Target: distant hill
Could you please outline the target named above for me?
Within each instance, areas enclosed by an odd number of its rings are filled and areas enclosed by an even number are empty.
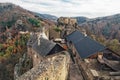
[[[82,18],[84,19],[79,18],[77,18],[81,20],[78,20],[79,26],[85,28],[85,29],[90,31],[91,32],[96,35],[102,35],[106,37],[108,39],[114,39],[115,38],[120,40],[120,14],[117,14],[115,15],[103,17],[100,17],[92,19],[84,18],[86,19]]]
[[[19,30],[30,30],[35,27],[39,27],[41,24],[41,26],[48,25],[51,23],[51,24],[55,24],[50,21],[49,23],[49,20],[45,21],[44,21],[43,17],[36,17],[34,13],[33,15],[33,12],[31,12],[22,8],[19,6],[9,3],[0,3],[0,32],[4,32],[6,27],[10,28],[14,28],[13,27]]]
[[[77,19],[78,24],[84,23],[85,22],[89,20],[89,18],[80,16],[81,17],[73,17]]]
[[[103,17],[92,18],[88,18],[83,16],[79,16],[73,17],[71,18],[76,18],[79,26],[86,29],[88,31],[96,35],[97,36],[98,34],[98,36],[102,35],[103,36],[107,39],[116,39],[120,40],[120,14],[116,14],[116,15],[107,16]],[[58,18],[55,16],[47,14],[42,14],[36,13],[36,15],[38,15],[40,17],[44,19],[50,20],[56,22]]]
[[[86,29],[87,31],[92,32],[90,33],[97,35],[95,36],[100,36],[101,35],[105,37],[107,39],[116,39],[120,40],[120,14],[115,14],[117,15],[106,16],[104,17],[90,18],[85,17],[81,16],[73,17],[71,18],[76,18],[79,26]],[[57,19],[59,19],[55,16],[47,14],[41,14],[37,13],[35,14],[44,19],[50,20],[56,22]]]
[[[28,19],[31,18],[35,18],[33,14],[26,10],[21,8],[21,7],[15,5],[10,3],[0,3],[0,26],[1,30],[5,31],[4,30],[4,29],[6,26],[10,28],[15,27],[15,25],[17,22],[21,22],[21,25],[24,25],[24,29],[25,27],[26,26],[27,29],[33,26],[30,24],[29,25]],[[17,24],[16,27],[18,27]]]
[[[36,15],[44,19],[45,19],[56,22],[58,18],[59,17],[53,16],[55,15],[45,14],[35,13],[35,15]]]

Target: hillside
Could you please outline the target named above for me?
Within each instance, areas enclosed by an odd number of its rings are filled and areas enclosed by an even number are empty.
[[[8,28],[15,27],[17,27],[18,29],[17,23],[20,24],[21,24],[21,29],[22,27],[25,28],[25,26],[28,30],[31,26],[32,28],[32,25],[28,24],[28,19],[30,18],[34,18],[34,15],[29,12],[26,10],[21,8],[21,7],[13,5],[14,4],[8,3],[1,3],[0,6],[0,26],[1,30],[0,28],[1,31],[5,31],[5,27],[7,26]],[[16,23],[16,26],[15,25]]]
[[[77,19],[78,24],[80,24],[88,21],[89,19],[90,18],[79,16],[75,17],[73,17]]]
[[[95,19],[90,19],[82,23],[80,23],[79,21],[77,22],[81,24],[78,25],[86,29],[87,30],[91,31],[92,33],[99,36],[99,35],[103,35],[106,39],[116,39],[120,40],[120,14],[117,14],[115,15],[103,17],[93,18]]]
[[[19,30],[31,30],[32,28],[42,26],[49,25],[49,20],[48,23],[41,18],[44,18],[40,16],[39,19],[37,16],[37,19],[34,13],[33,15],[33,12],[28,11],[20,7],[10,3],[0,3],[0,33],[1,31],[5,31],[5,29],[6,25],[8,28],[15,27]]]
[[[30,35],[29,31],[39,31],[37,30],[41,27],[46,27],[46,28],[50,26],[54,26],[55,25],[54,22],[47,20],[42,19],[41,17],[37,17],[31,12],[24,9],[19,6],[9,3],[0,3],[0,80],[13,80],[14,76],[14,67],[16,63],[18,63],[19,60],[22,55],[27,52],[27,42],[29,38],[29,33]],[[26,33],[25,34],[21,34],[20,31],[26,31]]]
[[[54,16],[55,15],[46,14],[34,13],[36,15],[44,19],[46,19],[52,21],[57,22],[58,17]]]

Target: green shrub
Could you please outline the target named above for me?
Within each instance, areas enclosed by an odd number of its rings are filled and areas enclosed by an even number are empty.
[[[0,51],[3,47],[3,44],[0,44]]]
[[[3,56],[5,53],[4,52],[0,52],[0,56]]]
[[[61,30],[59,27],[55,27],[54,29],[56,32],[60,32]]]
[[[9,21],[4,22],[6,21],[4,21],[0,22],[0,25],[4,27],[8,26],[6,27],[11,28],[15,23],[17,21],[13,19]]]
[[[32,25],[36,27],[40,27],[40,25],[41,25],[39,20],[33,18],[29,18],[28,20]]]

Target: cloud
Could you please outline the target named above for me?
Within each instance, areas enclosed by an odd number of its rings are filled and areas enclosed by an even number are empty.
[[[21,6],[22,7],[31,11],[42,13],[48,14],[52,14],[58,16],[81,16],[92,17],[96,17],[110,15],[120,13],[120,4],[119,6],[120,0],[3,0],[5,1],[0,1],[1,2],[10,2]]]

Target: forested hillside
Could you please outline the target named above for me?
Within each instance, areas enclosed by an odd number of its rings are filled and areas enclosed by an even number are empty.
[[[54,25],[55,24],[48,21],[50,20],[43,20],[42,18],[38,17],[31,12],[24,9],[16,5],[9,3],[0,3],[0,80],[13,80],[14,76],[13,78],[14,72],[14,67],[16,63],[18,63],[19,58],[25,53],[27,52],[27,42],[29,38],[30,33],[28,32],[32,31],[36,31],[41,27],[43,26],[46,27]],[[19,33],[21,32],[24,32],[24,34]]]

